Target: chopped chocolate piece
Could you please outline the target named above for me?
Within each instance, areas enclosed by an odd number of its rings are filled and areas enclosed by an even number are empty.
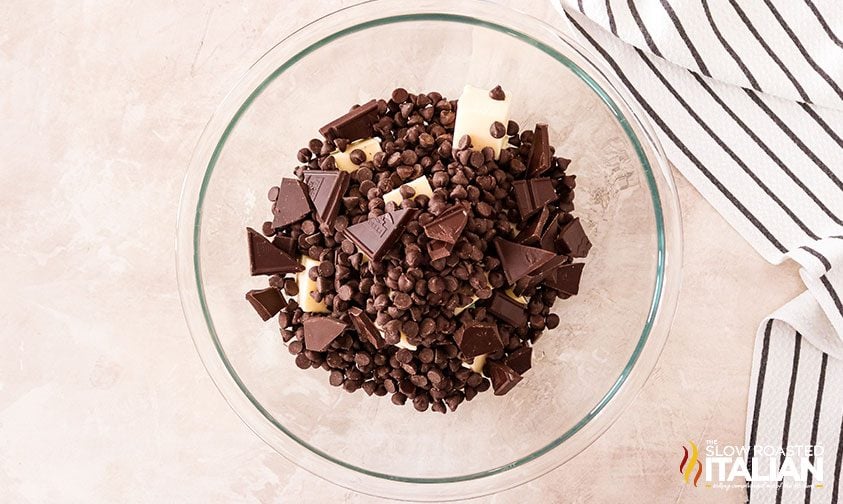
[[[539,213],[526,227],[519,232],[515,239],[518,242],[525,245],[534,245],[539,244],[545,228],[550,218],[550,211],[547,206],[544,206]]]
[[[543,249],[556,252],[556,246],[555,242],[559,232],[558,218],[554,214],[551,218],[540,238],[540,245]]]
[[[428,253],[432,261],[449,257],[451,255],[453,248],[453,244],[442,241],[433,240],[429,242],[427,246],[428,250]]]
[[[508,365],[497,362],[491,362],[487,365],[489,366],[490,378],[492,383],[492,387],[494,391],[494,395],[503,395],[510,391],[516,384],[522,380],[521,376],[511,368]]]
[[[498,257],[500,259],[507,281],[511,284],[515,283],[524,276],[529,274],[556,257],[556,254],[539,248],[527,246],[501,239],[497,237],[494,242]]]
[[[465,357],[474,357],[488,353],[492,353],[503,350],[504,346],[496,324],[473,322],[463,325],[458,329],[454,335],[455,342]]]
[[[402,209],[393,211],[348,227],[344,232],[345,236],[350,240],[373,261],[378,261],[384,256],[403,233],[407,224],[418,212],[414,209]]]
[[[540,210],[545,205],[557,200],[558,196],[553,187],[552,181],[548,178],[538,178],[526,180],[517,180],[512,183],[513,192],[518,210],[523,220],[525,220]]]
[[[272,244],[269,240],[253,229],[247,227],[247,236],[249,248],[251,276],[292,273],[295,273],[303,270],[303,266],[295,259],[283,251]]]
[[[316,216],[320,223],[328,229],[332,229],[334,221],[337,215],[343,197],[349,185],[350,175],[347,171],[325,171],[309,170],[304,172],[303,177],[308,189],[308,195],[315,211]]]
[[[267,321],[287,305],[287,303],[281,294],[279,290],[273,287],[259,290],[251,290],[246,293],[245,297],[264,321]]]
[[[333,139],[342,138],[350,142],[361,139],[368,138],[373,136],[373,126],[378,120],[378,105],[376,100],[372,100],[367,103],[353,109],[349,112],[325,125],[318,130],[324,137]]]
[[[511,369],[520,375],[522,375],[531,368],[532,347],[524,346],[509,355],[505,362]]]
[[[528,319],[527,313],[524,305],[515,300],[511,297],[497,290],[493,295],[488,307],[488,312],[496,316],[503,321],[516,327],[516,328],[526,326]]]
[[[333,318],[325,316],[312,316],[303,322],[305,348],[308,350],[320,352],[325,350],[337,337],[341,335],[348,325]]]
[[[489,91],[489,96],[494,100],[500,101],[505,99],[505,93],[500,85],[497,85]]]
[[[273,245],[286,253],[291,256],[296,256],[296,242],[293,238],[276,234],[273,239],[272,242]]]
[[[584,263],[573,263],[561,266],[556,270],[555,274],[545,279],[545,285],[567,295],[574,295],[578,294]]]
[[[468,221],[468,211],[461,205],[454,205],[432,221],[423,226],[424,232],[430,239],[446,242],[454,245],[460,236]]]
[[[384,340],[380,332],[372,321],[364,311],[357,307],[351,307],[348,312],[352,322],[359,335],[364,339],[368,341],[377,349],[381,349],[385,344]]]
[[[548,278],[553,278],[558,268],[565,264],[571,260],[566,256],[560,255],[553,258],[529,274],[519,279],[513,287],[513,293],[520,296],[529,288],[535,287]]]
[[[547,123],[538,123],[534,129],[529,159],[527,164],[528,168],[527,176],[533,178],[540,175],[549,169],[551,165],[551,155]]]
[[[284,178],[275,194],[276,198],[273,201],[273,225],[276,229],[285,227],[303,219],[310,213],[311,209],[306,195],[307,189],[303,182],[296,179]],[[270,191],[271,197],[274,191]]]
[[[591,244],[580,222],[579,218],[575,218],[564,226],[560,232],[558,237],[557,244],[560,248],[562,253],[575,257],[586,257],[592,245]]]

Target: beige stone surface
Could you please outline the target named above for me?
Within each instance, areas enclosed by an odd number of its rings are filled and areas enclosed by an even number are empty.
[[[6,0],[0,8],[0,300],[0,502],[203,502],[386,503],[322,482],[271,451],[240,422],[215,389],[195,353],[179,308],[173,257],[175,219],[180,187],[190,153],[207,118],[247,65],[295,27],[348,2],[188,1],[153,0],[141,2]],[[683,486],[678,469],[683,442],[716,438],[722,443],[742,443],[752,347],[758,321],[802,290],[795,267],[767,265],[682,178],[678,176],[686,236],[684,282],[673,330],[658,366],[641,395],[609,431],[573,461],[528,485],[477,502],[510,503],[584,502],[743,502],[743,493]],[[536,2],[537,11],[552,20],[553,10],[544,2]]]

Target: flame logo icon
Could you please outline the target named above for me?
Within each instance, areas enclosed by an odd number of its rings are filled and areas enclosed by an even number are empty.
[[[698,460],[699,454],[697,445],[693,442],[689,441],[691,448],[691,452],[683,445],[684,455],[679,466],[680,472],[683,476],[684,482],[688,483],[695,468],[696,472],[693,479],[693,484],[696,488],[702,473],[702,467],[700,461]]]

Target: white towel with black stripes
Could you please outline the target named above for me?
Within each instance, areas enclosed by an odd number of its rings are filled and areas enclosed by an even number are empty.
[[[752,503],[792,502],[843,503],[843,301],[843,62],[843,4],[838,0],[558,0],[560,11],[583,46],[610,67],[651,119],[670,161],[763,257],[773,263],[795,260],[807,290],[761,323],[757,336],[747,422],[748,446],[822,446],[824,481],[786,481],[784,485],[749,485],[748,494]]]

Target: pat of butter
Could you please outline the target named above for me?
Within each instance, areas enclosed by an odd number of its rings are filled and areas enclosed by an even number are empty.
[[[298,303],[301,308],[304,312],[315,313],[328,313],[328,309],[324,302],[318,302],[310,296],[310,292],[317,291],[316,282],[310,279],[307,272],[313,267],[318,266],[319,262],[307,256],[303,256],[301,262],[306,269],[296,274],[296,282],[299,288]]]
[[[468,308],[472,307],[479,298],[478,296],[474,295],[472,295],[472,301],[466,305],[465,306],[454,309],[454,315],[458,315]]]
[[[336,150],[330,155],[334,158],[337,169],[348,172],[355,172],[360,166],[353,163],[350,158],[350,153],[356,149],[360,149],[365,153],[367,161],[371,161],[375,153],[382,152],[379,139],[375,138],[369,138],[356,141],[349,144],[344,152]]]
[[[431,197],[433,196],[433,191],[427,178],[423,174],[422,176],[402,185],[407,185],[414,189],[415,193],[412,199],[421,194]],[[400,193],[400,187],[385,194],[383,197],[384,203],[393,202],[399,206],[402,204],[403,198]]]
[[[411,351],[415,351],[417,348],[417,346],[410,343],[409,342],[406,335],[402,332],[401,333],[401,338],[399,342],[395,346],[399,348],[403,348],[407,349]]]
[[[500,122],[506,128],[508,124],[510,111],[510,100],[508,96],[503,100],[494,100],[489,95],[489,90],[466,85],[458,101],[454,132],[453,136],[455,146],[463,135],[469,135],[472,142],[473,149],[480,150],[485,147],[493,147],[496,160],[499,156],[500,152],[508,143],[508,139],[505,133],[501,139],[493,138],[490,132],[491,125],[496,121]]]
[[[471,370],[477,373],[482,373],[482,371],[486,361],[487,354],[482,354],[474,357],[472,365],[466,362],[462,362],[462,366]]]
[[[510,288],[505,291],[506,296],[507,295],[514,300],[524,305],[528,305],[528,300],[522,295],[520,296],[515,294],[512,288]]]

